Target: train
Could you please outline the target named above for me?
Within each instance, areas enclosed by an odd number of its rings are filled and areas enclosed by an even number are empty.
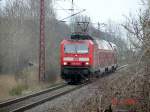
[[[99,39],[99,38],[89,36],[88,34],[82,34],[76,33],[71,35],[71,38],[62,40],[60,44],[60,62],[61,74],[61,78],[68,82],[79,82],[83,80],[87,80],[91,78],[92,77],[98,77],[106,72],[115,71],[118,65],[117,62],[117,47],[114,43]]]

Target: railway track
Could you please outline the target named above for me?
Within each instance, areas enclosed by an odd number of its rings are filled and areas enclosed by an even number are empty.
[[[2,111],[3,112],[9,112],[13,110],[13,109],[23,105],[27,103],[30,103],[31,101],[35,101],[34,100],[39,98],[45,95],[50,92],[63,88],[67,86],[67,84],[62,83],[60,84],[59,84],[50,88],[44,90],[39,92],[34,93],[21,97],[14,99],[9,100],[4,102],[0,102],[0,112]]]
[[[36,93],[23,97],[19,98],[13,100],[0,103],[0,112],[22,112],[30,109],[36,106],[51,100],[53,100],[53,99],[66,94],[70,92],[80,88],[84,86],[85,85],[87,84],[77,85],[73,85],[61,84],[63,85],[59,85],[55,87],[50,88],[46,90]]]
[[[20,112],[28,110],[32,108],[48,101],[50,101],[60,96],[64,95],[82,87],[90,83],[86,83],[81,85],[72,85],[64,84],[65,83],[58,85],[42,91],[35,93],[22,97],[11,100],[4,102],[0,102],[0,112]],[[129,65],[123,65],[125,66],[118,67],[117,71],[128,66]]]

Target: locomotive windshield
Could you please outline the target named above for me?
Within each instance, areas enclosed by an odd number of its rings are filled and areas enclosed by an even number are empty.
[[[88,53],[88,46],[85,44],[66,44],[64,47],[65,54],[66,53],[77,53],[81,54]]]

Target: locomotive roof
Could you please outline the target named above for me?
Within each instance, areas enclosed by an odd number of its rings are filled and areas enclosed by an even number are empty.
[[[93,44],[93,41],[91,40],[78,40],[70,39],[66,39],[61,42],[62,44],[65,43],[73,43],[71,42],[80,43],[89,43]]]
[[[77,32],[73,33],[72,33],[70,38],[74,40],[93,40],[93,37],[88,34],[84,33],[78,33],[80,32],[75,33]]]

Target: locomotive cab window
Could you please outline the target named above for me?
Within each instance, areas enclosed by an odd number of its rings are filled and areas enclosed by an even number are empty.
[[[64,52],[67,53],[76,53],[83,54],[88,53],[89,49],[87,44],[66,44],[64,47]]]

